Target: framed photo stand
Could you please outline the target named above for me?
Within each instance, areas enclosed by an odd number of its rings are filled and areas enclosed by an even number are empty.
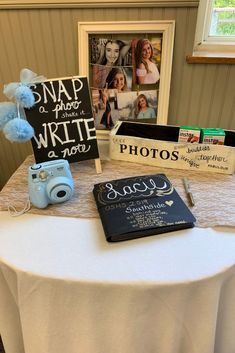
[[[97,22],[78,22],[78,53],[79,75],[88,77],[93,105],[93,112],[98,138],[105,139],[109,137],[109,131],[117,121],[135,121],[163,125],[167,124],[173,51],[175,20],[164,20],[162,21],[143,21]]]

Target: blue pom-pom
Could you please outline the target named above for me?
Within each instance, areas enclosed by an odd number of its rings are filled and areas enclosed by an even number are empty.
[[[20,104],[21,107],[26,108],[31,108],[35,103],[35,99],[33,93],[29,87],[23,84],[18,86],[15,92],[15,97],[16,101]]]
[[[25,120],[20,118],[16,118],[14,119],[9,121],[5,126],[3,130],[4,134],[5,134],[6,138],[12,142],[25,142],[31,139],[34,135],[34,130],[30,124]]]
[[[0,130],[2,130],[4,128],[5,124],[9,122],[11,120],[17,117],[17,108],[16,104],[15,104],[11,102],[3,102],[1,103],[0,104]]]

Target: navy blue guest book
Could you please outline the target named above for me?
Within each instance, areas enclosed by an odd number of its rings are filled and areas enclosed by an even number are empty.
[[[95,198],[107,242],[114,242],[131,239],[168,232],[181,229],[193,227],[196,220],[192,213],[177,192],[170,181],[165,174],[158,174],[154,175],[147,175],[108,181],[94,185],[93,193]]]

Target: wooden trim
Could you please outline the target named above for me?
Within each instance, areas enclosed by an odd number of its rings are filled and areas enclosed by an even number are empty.
[[[70,1],[62,0],[26,0],[22,1],[16,0],[1,0],[0,5],[0,10],[7,9],[18,9],[41,8],[95,8],[130,7],[198,7],[199,0],[119,0],[118,2],[115,0],[77,0],[68,0]]]
[[[186,58],[186,62],[190,64],[235,64],[235,57],[229,57],[213,56],[201,56],[187,55]]]
[[[89,35],[100,34],[98,35],[107,34],[116,34],[120,35],[128,33],[129,34],[133,33],[133,35],[144,33],[146,36],[146,34],[162,33],[161,68],[161,82],[159,87],[158,106],[157,111],[156,124],[163,125],[167,125],[169,103],[170,87],[172,63],[174,39],[175,24],[175,20],[157,20],[155,21],[132,21],[86,22],[78,22],[78,59],[79,75],[84,76],[89,76]],[[97,138],[109,138],[109,133],[106,129],[100,136],[98,132],[102,130],[97,130]]]

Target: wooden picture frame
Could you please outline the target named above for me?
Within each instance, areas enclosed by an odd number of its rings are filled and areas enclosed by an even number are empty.
[[[131,44],[130,54],[133,65],[131,65],[132,73],[133,77],[138,72],[135,66],[136,49],[133,45],[134,41],[145,40],[154,41],[157,37],[161,43],[159,64],[154,64],[159,66],[160,78],[155,84],[139,84],[136,80],[132,79],[132,86],[131,90],[132,96],[135,91],[137,95],[143,91],[156,90],[156,105],[154,123],[161,125],[167,124],[168,116],[169,99],[173,52],[175,24],[175,20],[157,20],[155,21],[137,21],[99,22],[78,22],[78,53],[79,75],[88,77],[89,84],[91,90],[96,89],[100,92],[100,88],[105,89],[105,87],[93,87],[94,75],[94,68],[97,64],[92,64],[91,47],[91,41],[95,40],[100,42],[104,40],[107,42],[113,42],[129,40]],[[97,129],[97,138],[106,140],[109,136],[109,128],[104,128]],[[149,119],[142,122],[153,122],[153,119]],[[135,120],[133,115],[131,116],[127,120]],[[98,67],[105,68],[100,63]],[[118,120],[126,120],[122,118]],[[108,68],[108,64],[105,66]]]

